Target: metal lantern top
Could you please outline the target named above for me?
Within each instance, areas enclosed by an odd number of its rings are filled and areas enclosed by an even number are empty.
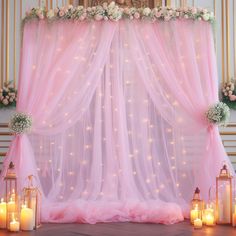
[[[228,166],[224,164],[220,171],[220,173],[218,177],[216,178],[219,179],[225,180],[228,179],[232,179],[233,178],[230,173],[227,167]]]
[[[194,192],[193,199],[192,198],[191,205],[192,205],[191,208],[194,209],[199,208],[197,209],[202,210],[204,207],[204,201],[201,199],[200,194],[200,189],[197,187]]]
[[[13,162],[10,162],[9,167],[8,167],[6,175],[4,179],[6,180],[9,179],[16,179],[17,178],[15,170],[15,167]]]
[[[200,198],[200,189],[197,187],[195,190],[193,197],[192,201],[193,200],[198,201],[202,200]]]

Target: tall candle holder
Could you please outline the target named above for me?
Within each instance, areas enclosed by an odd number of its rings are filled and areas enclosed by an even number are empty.
[[[24,205],[20,213],[28,211],[28,214],[32,214],[29,212],[32,211],[33,219],[33,228],[36,229],[41,225],[40,213],[41,207],[41,193],[39,189],[35,186],[33,185],[33,181],[34,177],[35,176],[31,175],[29,176],[28,177],[28,182],[27,187],[23,188],[22,199],[24,203]],[[29,222],[28,226],[30,226],[30,219]],[[25,228],[29,228],[31,227],[27,227]]]
[[[216,177],[216,223],[219,224],[232,224],[232,177],[226,165],[224,164],[222,168],[218,177]]]
[[[18,204],[17,185],[17,177],[15,171],[15,167],[13,163],[14,162],[10,162],[9,166],[7,170],[6,176],[4,177],[5,185],[5,190],[6,208],[6,227],[9,231],[10,229],[10,224],[17,216],[18,218]]]

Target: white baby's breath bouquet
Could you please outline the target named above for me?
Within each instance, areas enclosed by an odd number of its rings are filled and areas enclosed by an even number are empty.
[[[206,113],[206,116],[209,122],[214,124],[219,125],[226,126],[230,117],[230,110],[228,106],[224,103],[222,102],[218,102],[218,103],[211,106]]]
[[[32,118],[28,115],[24,113],[18,112],[12,116],[12,117],[9,123],[9,127],[14,133],[19,134],[28,132],[31,129],[32,125]]]

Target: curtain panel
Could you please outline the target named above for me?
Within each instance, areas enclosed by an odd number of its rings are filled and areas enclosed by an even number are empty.
[[[42,218],[44,222],[82,222],[86,223],[128,221],[173,224],[188,217],[188,205],[195,187],[199,187],[207,200],[209,187],[215,185],[215,178],[223,161],[229,162],[227,158],[216,127],[209,126],[204,114],[210,105],[218,101],[218,81],[213,37],[211,24],[204,22],[195,22],[183,19],[164,22],[154,22],[122,20],[118,22],[80,22],[62,21],[50,22],[33,20],[28,22],[24,26],[17,111],[26,113],[33,117],[32,133],[15,136],[5,162],[5,167],[11,161],[15,162],[20,186],[22,188],[28,175],[35,175],[43,195]]]

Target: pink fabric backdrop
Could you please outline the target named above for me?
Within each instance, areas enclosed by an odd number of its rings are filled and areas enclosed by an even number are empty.
[[[24,28],[17,110],[33,116],[32,133],[14,137],[5,165],[12,159],[16,164],[20,186],[23,186],[27,175],[34,174],[43,193],[42,218],[44,222],[86,222],[91,223],[117,221],[152,222],[169,224],[177,222],[188,216],[188,205],[195,187],[199,186],[204,197],[207,198],[208,188],[214,184],[223,160],[228,161],[217,128],[209,126],[203,115],[210,105],[218,101],[217,74],[212,28],[209,23],[189,20],[175,20],[167,22],[126,21],[114,22],[68,22],[61,21],[50,23],[35,20],[27,23]]]

